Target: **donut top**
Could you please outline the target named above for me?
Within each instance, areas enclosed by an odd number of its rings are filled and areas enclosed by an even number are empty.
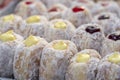
[[[33,16],[32,16],[26,19],[26,21],[28,24],[32,23],[36,23],[40,22],[40,16],[35,15]]]
[[[7,32],[0,35],[0,40],[4,42],[13,41],[17,38],[12,34],[15,33],[11,30]]]
[[[66,23],[62,21],[59,21],[54,24],[54,28],[63,29],[64,29],[68,26],[67,25]]]
[[[37,38],[37,37],[30,35],[25,41],[24,39],[24,43],[26,47],[30,47],[37,44],[38,43],[40,39]]]
[[[85,63],[89,61],[90,57],[91,56],[87,54],[83,54],[81,53],[77,55],[76,62],[81,63]]]
[[[86,28],[86,32],[90,33],[91,34],[98,32],[100,32],[100,28],[97,28],[93,26],[89,26]]]
[[[107,37],[110,39],[115,41],[120,40],[120,34],[111,34]]]
[[[54,44],[53,43],[53,48],[56,50],[66,50],[68,46],[65,42],[61,41],[58,42]]]
[[[120,53],[116,52],[108,57],[108,61],[116,64],[120,63]]]
[[[14,20],[14,15],[11,14],[11,15],[4,16],[3,19],[4,22],[9,22]]]
[[[75,6],[77,7],[72,8],[72,10],[74,13],[81,12],[85,10],[83,7],[79,7]]]

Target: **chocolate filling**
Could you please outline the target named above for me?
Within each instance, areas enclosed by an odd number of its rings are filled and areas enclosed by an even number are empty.
[[[110,19],[111,18],[107,15],[103,15],[97,18],[100,20]]]
[[[100,32],[100,29],[93,26],[88,26],[86,29],[87,32],[91,34],[98,32]]]
[[[108,38],[115,41],[120,40],[120,33],[119,35],[113,34],[112,34],[108,36]]]

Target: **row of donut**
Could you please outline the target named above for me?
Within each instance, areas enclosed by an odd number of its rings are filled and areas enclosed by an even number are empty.
[[[93,20],[97,20],[97,22],[96,23],[92,23],[84,24],[80,26],[77,28],[71,23],[67,20],[60,19],[56,19],[49,21],[43,16],[36,15],[28,17],[28,18],[24,20],[20,17],[15,15],[9,15],[1,17],[0,20],[1,27],[0,28],[1,33],[5,32],[9,30],[13,30],[16,33],[21,35],[25,38],[26,38],[31,35],[38,36],[39,36],[46,39],[49,43],[50,42],[54,40],[70,40],[76,44],[77,48],[79,51],[84,49],[88,49],[88,48],[97,50],[101,55],[102,57],[109,53],[110,53],[113,51],[120,51],[120,26],[119,19],[115,19],[118,17],[116,17],[110,13],[103,13],[94,18]]]
[[[120,15],[120,11],[119,10],[120,8],[116,2],[112,1],[100,1],[97,3],[92,2],[94,1],[88,0],[80,0],[76,1],[68,0],[60,0],[56,1],[56,0],[51,1],[47,0],[43,0],[43,3],[37,0],[23,0],[25,1],[21,1],[17,6],[14,13],[18,15],[23,17],[24,18],[28,18],[29,16],[36,15],[43,15],[50,19],[50,20],[53,19],[58,18],[56,19],[61,18],[66,19],[70,21],[77,27],[81,25],[82,24],[88,23],[92,20],[93,16],[94,16],[102,12],[111,12],[115,14],[119,19]],[[68,6],[69,2],[71,5],[72,6]],[[46,6],[49,6],[47,9]]]
[[[27,38],[25,40],[19,35],[10,30],[10,31],[7,32],[0,35],[0,77],[13,78],[13,74],[16,80],[119,80],[120,78],[120,52],[116,52],[110,53],[101,59],[101,57],[99,53],[95,50],[91,49],[86,49],[79,52],[78,51],[76,45],[72,42],[68,40],[55,40],[49,43],[44,39],[37,36],[33,36],[31,35]]]

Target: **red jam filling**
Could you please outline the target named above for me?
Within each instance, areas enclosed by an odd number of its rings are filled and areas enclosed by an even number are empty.
[[[57,12],[57,8],[52,8],[47,12]]]
[[[33,3],[31,1],[27,1],[26,4],[29,5]]]
[[[74,12],[75,12],[75,13],[84,11],[84,8],[80,7],[75,7],[71,10]]]

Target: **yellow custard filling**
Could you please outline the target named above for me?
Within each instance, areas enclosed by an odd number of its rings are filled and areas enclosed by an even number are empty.
[[[90,57],[90,55],[86,54],[78,54],[76,60],[76,62],[81,63],[85,63],[89,61]]]
[[[67,26],[65,22],[61,21],[57,22],[54,24],[55,29],[56,28],[61,29],[65,29]]]
[[[30,47],[37,44],[38,43],[40,39],[37,38],[37,37],[30,35],[24,42],[25,46]]]
[[[14,15],[10,14],[12,15],[8,15],[3,17],[3,21],[6,22],[13,21],[14,19]]]
[[[59,50],[66,50],[68,46],[65,42],[61,41],[56,43],[53,45],[53,47],[54,49]]]
[[[0,40],[4,42],[11,41],[13,41],[17,38],[13,35],[13,31],[11,30],[7,32],[0,35]]]
[[[120,63],[120,53],[116,52],[115,53],[108,57],[108,61],[109,61],[116,64]]]
[[[40,22],[40,16],[34,15],[36,16],[32,16],[26,19],[26,21],[29,25],[31,23],[35,23]]]

